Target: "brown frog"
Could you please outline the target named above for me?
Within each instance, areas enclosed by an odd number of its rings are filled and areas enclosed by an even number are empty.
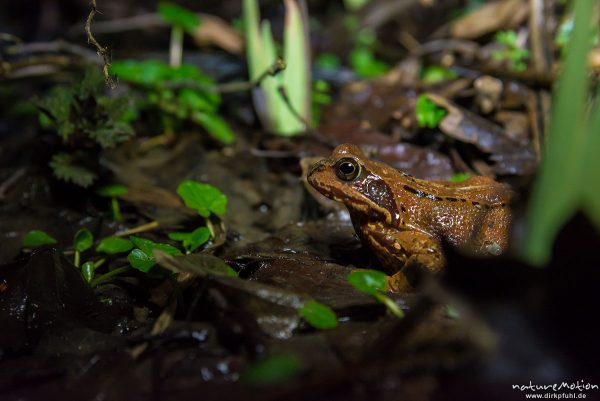
[[[368,159],[356,146],[344,143],[335,149],[329,157],[316,163],[307,175],[308,182],[323,195],[342,203],[348,208],[355,230],[363,242],[372,249],[386,270],[393,275],[388,282],[388,290],[403,291],[412,289],[421,272],[438,272],[445,266],[445,260],[441,244],[442,240],[477,255],[498,255],[507,249],[511,215],[508,205],[513,194],[507,186],[484,176],[476,176],[459,183],[418,179],[382,163]]]

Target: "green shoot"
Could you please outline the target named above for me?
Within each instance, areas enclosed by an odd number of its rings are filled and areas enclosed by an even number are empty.
[[[25,248],[33,248],[48,245],[56,244],[57,240],[45,232],[41,230],[32,230],[27,233],[23,239],[22,246]]]
[[[141,88],[136,105],[138,116],[140,111],[158,109],[163,115],[164,129],[169,130],[172,126],[174,120],[190,121],[204,128],[211,136],[225,144],[233,143],[235,136],[225,121],[216,114],[222,100],[220,95],[212,90],[215,86],[215,82],[193,65],[183,64],[175,68],[169,66],[159,60],[151,60],[141,61],[126,60],[114,62],[111,66],[111,74],[118,76],[121,80],[129,82]]]
[[[298,311],[301,317],[314,327],[318,329],[330,329],[338,326],[338,321],[335,312],[329,307],[314,300],[310,300],[303,305]]]
[[[530,57],[530,53],[528,49],[523,48],[518,45],[518,37],[516,32],[512,30],[500,31],[495,35],[496,42],[503,46],[503,50],[497,50],[492,53],[492,58],[499,60],[504,60],[509,63],[509,67],[516,71],[522,71],[526,70],[527,66],[526,60]]]
[[[416,116],[418,124],[421,127],[436,128],[444,117],[446,116],[447,112],[445,109],[439,106],[429,99],[428,99],[426,95],[419,95],[416,106]]]
[[[296,1],[292,0],[285,0],[286,15],[284,29],[284,43],[283,50],[286,69],[275,76],[270,76],[261,80],[259,90],[254,93],[254,102],[264,127],[269,131],[284,136],[291,136],[299,134],[306,129],[306,123],[311,121],[310,88],[310,58],[306,23]],[[276,47],[268,21],[260,22],[258,4],[257,0],[244,0],[243,5],[244,26],[245,30],[247,61],[251,80],[256,81],[277,62]],[[280,89],[284,91],[285,97],[280,93]]]
[[[73,244],[74,252],[74,264],[76,267],[80,267],[80,261],[81,253],[85,251],[90,248],[93,244],[93,235],[88,229],[84,228],[79,230],[78,230],[74,236]]]
[[[364,46],[357,46],[350,52],[349,59],[350,65],[353,71],[363,78],[373,78],[385,74],[390,68],[388,64],[376,59],[371,49]]]
[[[374,270],[367,270],[352,271],[347,278],[348,282],[358,290],[372,296],[378,301],[386,306],[389,311],[398,318],[404,318],[404,313],[393,300],[381,292],[381,291],[385,289],[388,276],[382,272]]]
[[[205,184],[190,180],[181,182],[177,189],[177,192],[181,197],[187,207],[194,209],[203,217],[208,218],[212,212],[220,217],[226,213],[227,201],[227,197],[217,188],[209,184]]]
[[[170,45],[170,54],[169,58],[171,67],[177,67],[181,65],[183,50],[183,42],[184,32],[190,32],[197,28],[200,24],[200,19],[197,14],[182,7],[168,2],[159,3],[158,13],[165,21],[172,25]]]
[[[148,273],[152,267],[156,266],[156,260],[153,254],[153,250],[159,250],[168,254],[178,256],[183,254],[178,249],[168,244],[156,243],[150,240],[133,236],[129,238],[136,248],[131,251],[127,258],[131,266],[136,269],[145,273]]]
[[[130,240],[119,237],[113,236],[102,239],[96,248],[96,252],[105,253],[111,255],[122,253],[126,252],[132,249],[134,245]]]
[[[118,197],[127,194],[127,187],[120,185],[109,185],[101,188],[96,191],[100,196],[109,197],[111,200],[111,208],[113,220],[118,222],[122,220],[122,216],[120,211],[120,207]]]
[[[85,280],[89,283],[93,280],[94,272],[96,267],[94,263],[90,261],[88,261],[83,264],[81,268],[82,270],[82,274]]]
[[[421,76],[422,81],[427,84],[434,84],[442,82],[456,78],[457,74],[453,71],[444,67],[436,65],[434,65],[426,68],[422,71]]]
[[[200,227],[191,232],[175,232],[169,234],[169,238],[176,241],[181,241],[184,249],[188,254],[193,252],[210,239],[211,234],[210,230],[206,227]]]

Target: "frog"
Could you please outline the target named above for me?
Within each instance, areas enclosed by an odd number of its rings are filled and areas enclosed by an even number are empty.
[[[508,185],[486,176],[473,176],[461,182],[421,179],[369,158],[354,144],[341,144],[334,149],[330,156],[315,163],[307,174],[307,182],[319,192],[327,197],[345,205],[348,210],[355,232],[364,245],[372,251],[385,271],[389,274],[386,289],[394,292],[413,291],[424,277],[439,274],[446,264],[442,243],[447,243],[473,255],[496,256],[508,251],[511,220],[510,204],[515,195]]]

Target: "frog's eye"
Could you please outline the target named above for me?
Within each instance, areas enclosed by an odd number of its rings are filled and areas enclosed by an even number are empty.
[[[360,166],[356,160],[352,158],[343,158],[338,160],[335,166],[336,174],[339,178],[345,181],[350,181],[355,179],[359,175],[361,170]]]

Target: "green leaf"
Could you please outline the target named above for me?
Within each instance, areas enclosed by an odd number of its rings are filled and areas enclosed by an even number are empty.
[[[282,129],[279,133],[283,135],[296,135],[306,130],[305,122],[311,123],[311,70],[312,66],[310,48],[308,41],[308,30],[297,0],[285,0],[284,45],[284,59],[286,63],[286,68],[281,74],[281,82],[288,98],[291,109],[287,104],[279,115],[279,125]],[[291,111],[293,110],[300,115],[301,120]]]
[[[422,75],[422,82],[429,84],[433,84],[445,81],[456,78],[457,74],[453,71],[447,68],[438,65],[430,66],[423,70]]]
[[[390,68],[388,64],[376,59],[371,50],[368,47],[360,46],[355,48],[350,52],[349,61],[353,71],[362,77],[367,78],[373,78],[385,74]]]
[[[347,278],[348,282],[352,285],[357,289],[362,292],[372,295],[385,288],[387,275],[382,272],[374,270],[358,270],[350,273]]]
[[[242,373],[241,380],[247,383],[255,385],[270,385],[284,382],[300,373],[302,368],[301,361],[297,356],[290,354],[281,354],[277,355],[272,355],[247,367]]]
[[[416,114],[418,125],[421,127],[436,128],[444,117],[446,116],[447,112],[445,109],[439,106],[422,94],[423,95],[419,95],[416,106]]]
[[[72,156],[66,153],[58,153],[53,156],[49,164],[52,169],[55,176],[60,180],[78,185],[85,188],[90,186],[97,178],[96,174],[87,168],[77,164]]]
[[[103,239],[96,248],[96,251],[108,254],[116,254],[126,252],[132,249],[134,245],[131,241],[120,237],[112,236]]]
[[[132,267],[145,273],[148,273],[149,271],[156,263],[154,256],[148,254],[139,249],[135,249],[130,252],[127,258]]]
[[[213,101],[211,99],[207,99],[203,94],[203,93],[190,88],[183,88],[178,92],[177,97],[177,102],[179,103],[180,107],[185,109],[188,113],[199,112],[206,112],[215,113],[217,104]]]
[[[179,26],[188,31],[192,31],[200,25],[200,17],[195,13],[175,4],[166,2],[160,2],[158,8],[159,15],[167,22],[173,25]]]
[[[147,274],[156,263],[153,253],[154,249],[159,250],[168,254],[177,256],[183,254],[178,249],[168,244],[157,243],[144,238],[132,236],[130,240],[137,248],[132,250],[127,259],[130,262],[131,266]]]
[[[169,236],[170,239],[178,241],[182,241],[183,245],[187,252],[193,252],[206,242],[207,242],[210,237],[210,230],[206,227],[200,227],[191,232],[178,232],[170,233]]]
[[[126,186],[116,184],[114,185],[110,185],[104,186],[100,188],[96,191],[98,195],[106,197],[118,197],[127,194],[128,190]]]
[[[192,120],[206,129],[206,130],[211,136],[225,144],[231,144],[235,141],[235,136],[226,122],[221,118],[215,114],[194,112],[192,115]]]
[[[177,189],[177,192],[184,201],[187,207],[197,210],[200,215],[208,218],[211,212],[220,216],[224,215],[226,211],[227,199],[223,193],[215,187],[209,184],[205,184],[190,180],[181,182]]]
[[[45,232],[41,230],[30,230],[25,236],[23,240],[23,247],[28,248],[32,248],[41,246],[45,245],[49,245],[56,244],[57,240]]]
[[[93,262],[89,261],[88,261],[83,264],[81,268],[82,270],[82,274],[84,278],[88,283],[92,280],[94,276],[95,266]]]
[[[592,184],[583,180],[586,149],[586,127],[585,118],[586,100],[589,84],[589,74],[587,73],[588,53],[591,47],[590,37],[592,30],[591,19],[595,2],[590,0],[581,0],[574,3],[575,11],[575,24],[558,84],[556,88],[546,149],[530,199],[523,252],[526,259],[531,263],[540,265],[549,262],[551,255],[551,249],[555,236],[564,223],[572,216],[579,205],[582,187]],[[591,182],[598,182],[596,178]]]
[[[93,236],[91,232],[86,228],[82,228],[75,233],[73,245],[75,251],[80,252],[84,252],[92,246],[93,242]]]
[[[331,70],[336,71],[341,68],[341,62],[338,56],[332,53],[321,53],[316,57],[315,61],[315,65],[320,68],[326,70]]]
[[[450,179],[451,182],[458,183],[465,181],[473,176],[469,173],[465,172],[457,172],[459,173],[455,173]]]
[[[331,308],[314,300],[310,300],[298,310],[301,317],[314,327],[318,329],[328,329],[337,327],[338,323],[336,314]]]

